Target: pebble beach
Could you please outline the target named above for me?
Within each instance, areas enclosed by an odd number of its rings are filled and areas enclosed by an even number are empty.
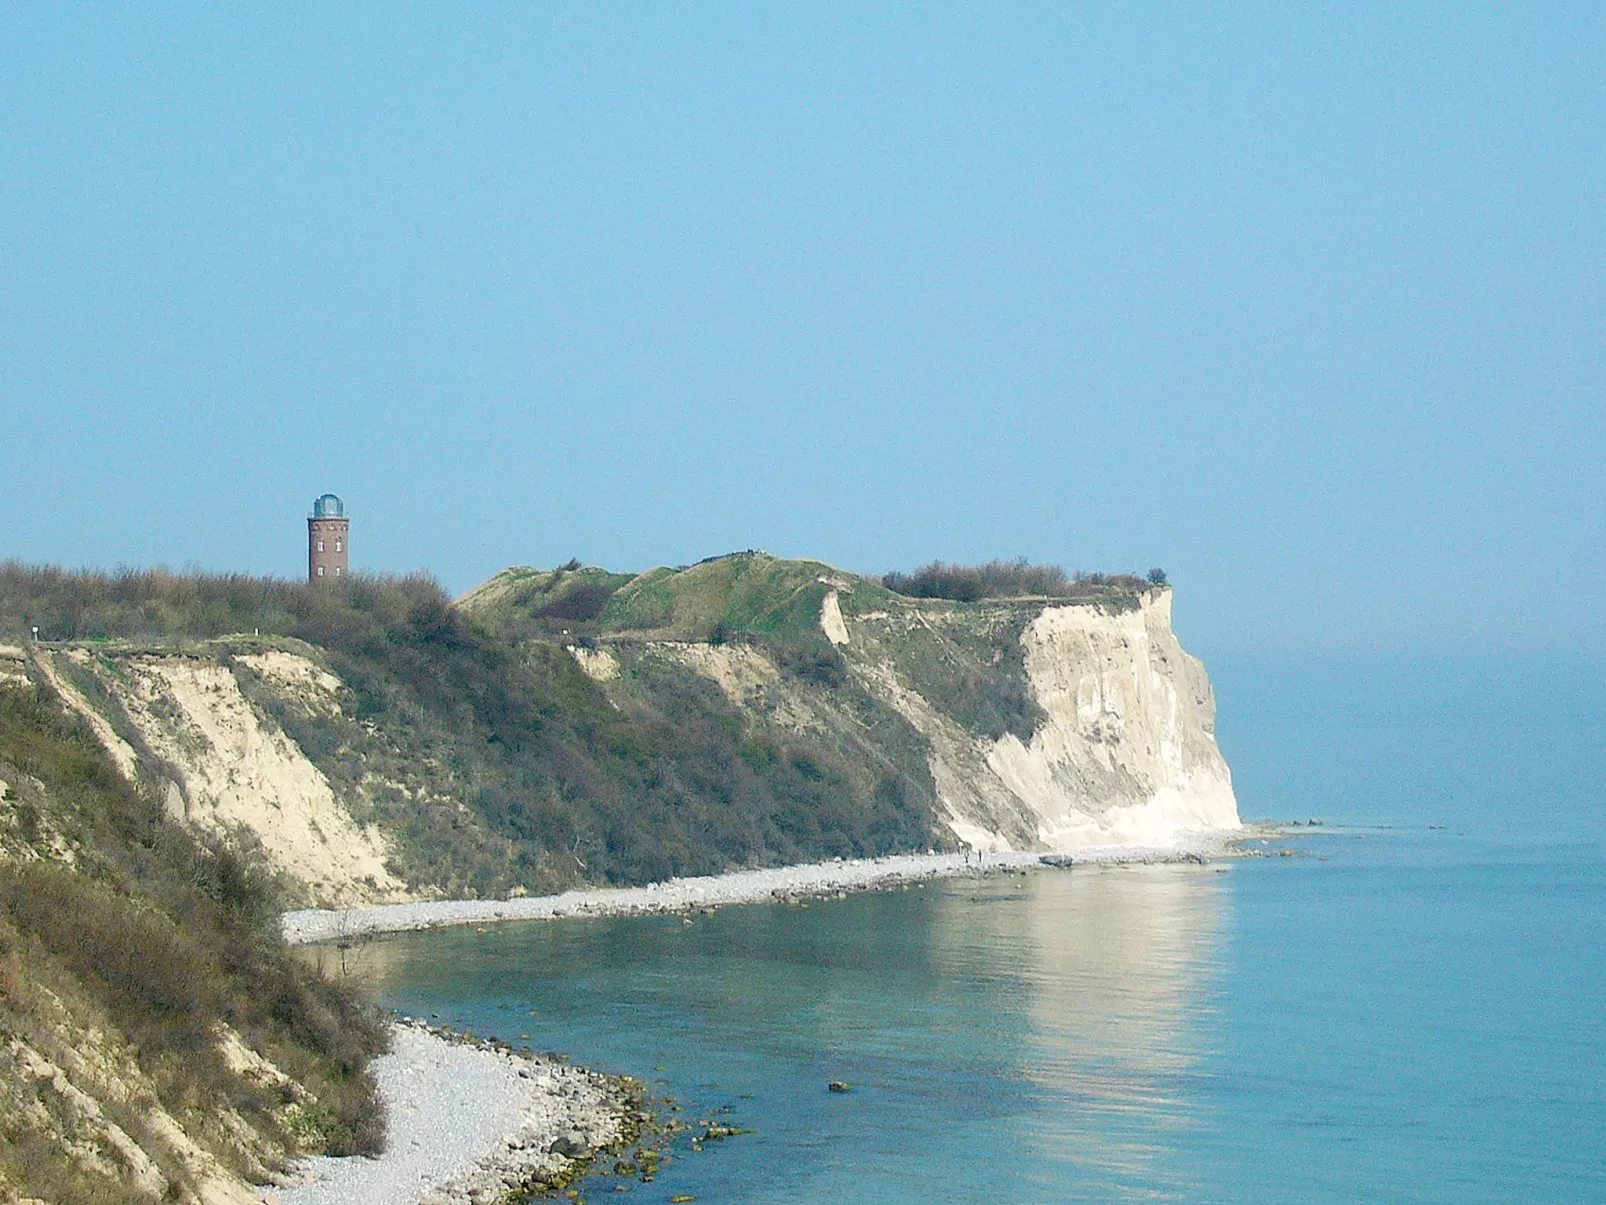
[[[281,921],[286,939],[292,945],[345,940],[369,934],[422,930],[443,926],[584,916],[637,915],[680,912],[703,907],[814,897],[969,874],[1001,873],[1039,867],[1194,861],[1221,856],[1230,844],[1251,834],[1246,830],[1234,833],[1202,833],[1175,846],[1152,847],[1121,845],[1090,847],[1063,854],[1020,852],[913,854],[870,859],[840,860],[675,879],[640,887],[576,889],[552,896],[483,900],[432,901],[334,910],[302,910],[285,913]]]
[[[557,1181],[579,1161],[624,1139],[632,1123],[642,1121],[616,1080],[549,1059],[527,1057],[502,1048],[433,1031],[421,1022],[404,1020],[393,1025],[391,1051],[375,1061],[374,1070],[388,1114],[387,1148],[380,1157],[314,1157],[294,1163],[286,1185],[262,1192],[266,1205],[465,1205],[469,1202],[494,1201],[536,1179]]]

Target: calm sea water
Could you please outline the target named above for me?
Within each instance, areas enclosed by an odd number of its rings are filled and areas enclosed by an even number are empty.
[[[453,930],[385,939],[365,952],[382,998],[392,1006],[644,1076],[699,1118],[718,1106],[755,1131],[677,1161],[628,1199],[694,1194],[702,1202],[982,1201],[1419,1202],[1606,1201],[1606,806],[1598,667],[1373,663],[1216,666],[1223,731],[1246,816],[1324,817],[1328,824],[1289,843],[1301,856],[1198,866],[1093,869],[945,883],[804,907],[748,906],[697,919],[635,918]],[[851,1094],[827,1093],[829,1079],[850,1081]],[[612,1195],[610,1182],[592,1181],[589,1196]]]

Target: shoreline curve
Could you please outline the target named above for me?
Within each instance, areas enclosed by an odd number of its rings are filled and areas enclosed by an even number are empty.
[[[486,900],[443,900],[377,905],[347,909],[309,909],[286,912],[280,917],[285,939],[291,946],[346,940],[365,935],[507,921],[675,913],[705,907],[804,898],[951,877],[1047,867],[1202,861],[1226,856],[1234,846],[1260,834],[1248,826],[1240,830],[1196,832],[1184,835],[1177,844],[1163,847],[1116,845],[1089,847],[1067,853],[1020,852],[912,854],[800,864],[670,880],[638,887],[573,889],[557,895]]]

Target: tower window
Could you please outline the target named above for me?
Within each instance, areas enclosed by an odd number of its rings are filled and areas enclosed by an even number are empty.
[[[338,577],[342,575],[342,570],[340,566],[335,566],[334,571],[334,575]]]
[[[322,553],[325,549],[323,540],[320,539],[316,541],[316,550]]]
[[[324,576],[325,571],[324,566],[320,565],[316,569],[317,576]]]
[[[339,553],[343,551],[343,540],[337,539],[335,543],[335,552]]]

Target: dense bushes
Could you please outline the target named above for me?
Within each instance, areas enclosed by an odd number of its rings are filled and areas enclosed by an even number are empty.
[[[579,623],[594,621],[602,612],[616,589],[601,583],[588,583],[582,582],[575,585],[559,597],[533,611],[533,615],[539,618],[565,620]]]
[[[1032,597],[1087,597],[1112,592],[1130,592],[1147,588],[1152,582],[1133,574],[1076,573],[1069,576],[1061,566],[1029,564],[1023,557],[1012,561],[994,560],[981,565],[965,566],[934,561],[909,574],[894,570],[882,577],[883,586],[909,597],[946,599],[965,602],[991,598]]]

